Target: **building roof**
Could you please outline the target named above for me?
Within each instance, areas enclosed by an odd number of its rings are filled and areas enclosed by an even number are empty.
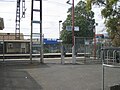
[[[0,33],[0,40],[4,40],[2,39],[7,40],[15,40],[15,33]],[[23,33],[20,33],[20,40],[24,40],[24,38]]]

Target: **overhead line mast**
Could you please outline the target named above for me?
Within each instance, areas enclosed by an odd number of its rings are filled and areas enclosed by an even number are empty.
[[[40,43],[38,44],[40,47],[40,63],[44,63],[44,62],[43,58],[44,60],[43,55],[43,42],[42,29],[42,0],[30,0],[32,1],[31,4],[31,36],[30,49],[30,60],[32,64],[32,54],[33,50],[32,49],[33,45],[33,41],[32,38],[33,40],[33,35],[35,35],[36,34],[34,29],[34,27],[33,29],[34,24],[38,24],[39,26],[39,30],[38,28],[39,32],[40,33],[37,33],[38,36],[39,34],[39,39],[38,39]],[[35,14],[36,11],[39,16],[38,20],[35,20],[34,16]],[[34,4],[36,2],[38,2],[36,3],[40,6],[36,8],[33,6],[36,4]]]
[[[21,16],[21,4],[20,6],[21,0],[17,0],[16,14],[16,18],[15,23],[16,21],[15,32],[15,39],[18,40],[20,39],[20,19],[23,18],[25,18],[25,10],[26,12],[25,5],[25,0],[22,0],[22,17]]]

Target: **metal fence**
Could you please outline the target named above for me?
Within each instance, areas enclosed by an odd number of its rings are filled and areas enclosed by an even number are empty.
[[[75,51],[78,53],[92,53],[92,49],[94,48],[93,45],[93,38],[89,37],[82,37],[84,38],[79,37],[75,37]]]
[[[30,57],[31,59],[30,55],[31,57],[32,56],[32,59],[35,60],[40,60],[41,55],[40,54],[41,46],[40,39],[39,35],[35,33],[33,36],[32,41],[32,55],[31,55],[30,50],[31,49],[30,46],[31,39],[30,35],[26,35],[20,34],[20,38],[18,39],[15,38],[15,34],[11,33],[7,33],[3,34],[0,34],[0,61],[10,61],[12,60],[17,61],[24,60],[22,61],[29,60],[30,60],[31,63]],[[58,53],[60,54],[55,54],[56,55],[59,55],[60,57],[61,51],[61,43],[55,44],[46,44],[42,43],[44,44],[43,47],[44,53],[48,59],[49,56],[47,55],[50,55],[45,53]],[[67,50],[69,51],[67,52],[71,51],[69,45],[65,45],[66,49]],[[50,54],[51,56],[55,56],[54,55],[54,54]]]
[[[19,55],[20,59],[25,57],[25,59],[27,56],[29,60],[30,56],[30,35],[26,35],[20,34],[20,39],[15,39],[15,34],[9,33],[5,33],[7,34],[0,34],[0,53],[1,59],[5,59],[9,56],[11,56],[13,58],[18,58]],[[94,45],[94,39],[90,37],[75,37],[75,53],[77,57],[81,57],[82,54],[84,58],[84,60],[89,59],[94,59],[94,55],[96,58],[96,59],[100,59],[101,52],[101,48],[105,46],[110,46],[107,42],[109,41],[107,40],[103,40],[101,39],[97,41],[100,41],[96,43],[96,48]],[[36,55],[36,57],[39,56],[40,58],[40,51],[41,47],[40,42],[40,38],[38,34],[36,32],[33,36],[32,41],[32,54]],[[59,44],[44,44],[44,53],[61,53],[61,43],[57,43]],[[63,44],[63,45],[65,52],[66,53],[70,53],[71,55],[72,51],[72,44]],[[23,55],[24,57],[22,57]]]
[[[75,50],[76,54],[79,53],[80,53],[84,54],[84,58],[85,60],[88,59],[97,60],[101,60],[101,48],[106,47],[112,46],[111,45],[110,39],[100,38],[95,40],[95,38],[91,37],[75,37]]]
[[[102,90],[108,90],[109,87],[109,90],[119,90],[120,88],[120,83],[119,79],[120,81],[119,75],[120,77],[120,72],[119,67],[120,69],[120,63],[119,65],[120,61],[120,48],[114,47],[107,47],[100,49],[102,50],[101,54],[102,62]],[[110,75],[112,79],[113,77],[112,81],[109,81]],[[114,68],[116,69],[113,69]]]
[[[44,44],[44,53],[61,53],[61,49],[60,51],[61,45],[59,44]]]

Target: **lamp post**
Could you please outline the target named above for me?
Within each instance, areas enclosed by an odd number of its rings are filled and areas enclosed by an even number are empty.
[[[94,61],[96,58],[96,28],[94,28]]]
[[[62,21],[61,19],[59,22],[59,40],[60,38],[60,24]]]
[[[65,3],[71,4],[69,5],[72,5],[72,56],[73,62],[71,63],[75,64],[76,61],[75,56],[75,46],[74,33],[74,0],[72,0],[72,3],[70,3],[70,0],[69,0]]]

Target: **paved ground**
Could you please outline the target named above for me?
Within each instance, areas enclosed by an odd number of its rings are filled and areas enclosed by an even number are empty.
[[[0,90],[101,90],[102,76],[102,68],[100,64],[79,64],[75,65],[69,64],[62,65],[59,63],[50,63],[50,60],[49,63],[41,65],[42,64],[36,63],[36,62],[32,64],[28,63],[22,61],[22,64],[21,62],[11,63],[10,62],[4,63],[0,62]],[[120,70],[118,69],[109,69],[107,68],[105,73],[106,87],[108,87],[117,83],[120,83]],[[108,90],[107,88],[106,90]]]

